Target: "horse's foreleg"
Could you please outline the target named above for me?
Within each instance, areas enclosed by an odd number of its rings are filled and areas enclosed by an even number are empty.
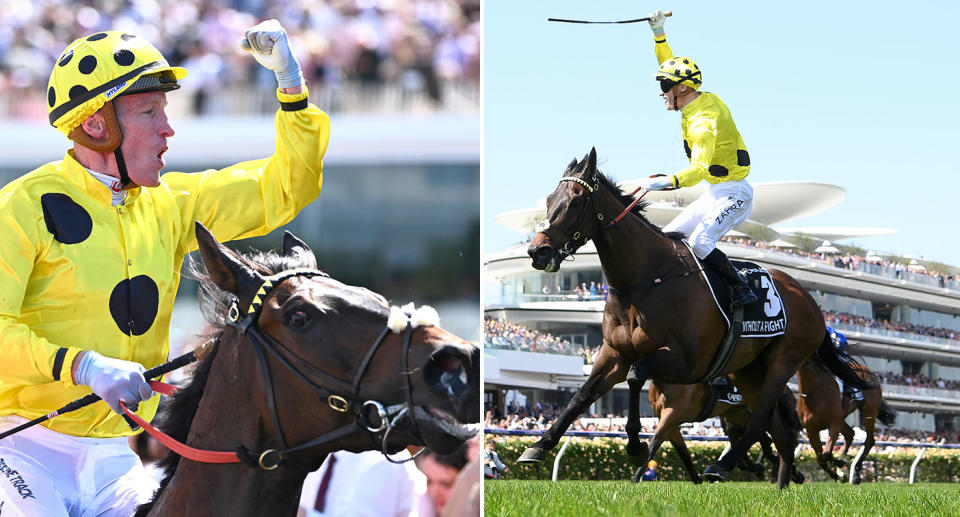
[[[602,349],[587,380],[577,392],[555,422],[534,445],[526,449],[517,462],[542,462],[547,451],[555,447],[562,436],[577,417],[601,396],[626,378],[627,368],[620,364],[616,358],[608,354],[603,353]]]
[[[853,472],[851,480],[852,484],[861,484],[860,471],[864,461],[875,443],[874,430],[876,418],[865,416],[862,420],[866,433],[866,435],[862,450],[858,454],[853,463],[850,467]]]
[[[814,451],[818,464],[824,472],[825,472],[835,481],[839,480],[839,477],[834,469],[828,462],[824,452],[824,448],[819,435],[819,430],[807,427],[807,435],[811,449]]]
[[[694,484],[700,484],[702,481],[701,477],[694,464],[690,453],[686,445],[678,426],[674,428],[669,438],[671,443],[680,457],[689,476]],[[656,450],[652,449],[651,458]]]
[[[651,454],[646,443],[640,439],[639,434],[642,429],[639,417],[640,394],[648,375],[646,362],[635,362],[630,367],[627,376],[627,381],[629,389],[629,396],[628,417],[625,427],[628,439],[626,451],[632,463],[643,469]],[[658,424],[658,433],[660,428]]]
[[[759,389],[754,391],[752,385],[751,389],[757,396],[750,419],[742,438],[734,443],[729,451],[720,458],[717,462],[707,467],[704,472],[704,478],[709,481],[722,481],[726,479],[727,473],[733,469],[746,455],[753,444],[759,441],[761,435],[769,429],[774,416],[774,410],[779,401],[783,388],[793,372],[782,368],[769,368]],[[741,392],[745,392],[740,382],[750,382],[738,373],[735,380]],[[785,451],[780,450],[782,467]]]
[[[845,441],[844,446],[839,455],[840,458],[846,457],[854,440],[854,432],[850,425],[845,422],[844,421],[840,431],[843,436]]]

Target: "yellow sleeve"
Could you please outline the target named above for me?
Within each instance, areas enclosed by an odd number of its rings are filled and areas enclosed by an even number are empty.
[[[197,249],[193,221],[201,221],[221,242],[262,235],[290,221],[307,205],[318,197],[322,186],[323,160],[330,134],[329,116],[317,107],[307,102],[307,92],[305,87],[303,93],[291,95],[276,91],[282,108],[275,115],[276,142],[274,154],[268,158],[239,163],[223,169],[191,174],[183,173],[167,173],[162,178],[178,205],[183,231],[180,242],[181,250],[186,253]]]
[[[666,35],[654,35],[655,47],[655,51],[658,62],[658,64],[661,64],[668,59],[675,56],[666,40]]]
[[[0,193],[0,219],[4,228],[4,235],[0,242],[0,358],[0,378],[4,383],[22,385],[36,385],[59,381],[66,386],[74,386],[71,374],[71,367],[74,359],[81,350],[75,347],[62,347],[39,336],[25,324],[20,321],[21,308],[35,259],[43,251],[38,224],[42,224],[42,215],[23,196],[20,190]]]
[[[698,184],[708,173],[709,167],[713,160],[716,137],[716,125],[714,119],[702,119],[689,129],[688,144],[691,152],[690,159],[690,165],[675,174],[675,184],[680,187],[688,187]]]

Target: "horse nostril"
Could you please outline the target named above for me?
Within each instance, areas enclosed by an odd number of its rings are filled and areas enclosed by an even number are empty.
[[[535,259],[544,259],[548,258],[552,253],[552,247],[545,245],[539,247],[535,249],[528,250],[528,254]]]
[[[439,368],[445,372],[458,372],[461,368],[461,361],[456,357],[452,355],[447,355],[445,354],[436,358],[435,362]]]

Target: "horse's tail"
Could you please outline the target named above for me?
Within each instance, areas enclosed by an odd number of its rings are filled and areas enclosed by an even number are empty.
[[[881,401],[878,416],[878,420],[886,426],[890,427],[894,425],[896,421],[896,413],[885,401]]]
[[[795,396],[789,387],[784,387],[776,406],[782,421],[786,424],[791,432],[795,435],[799,433],[803,428],[802,424],[797,413],[797,402]]]
[[[868,390],[878,387],[877,383],[861,378],[856,371],[851,365],[854,361],[849,355],[844,352],[839,351],[835,348],[828,332],[825,331],[823,341],[816,352],[817,356],[830,371],[834,375],[847,384],[861,390]]]

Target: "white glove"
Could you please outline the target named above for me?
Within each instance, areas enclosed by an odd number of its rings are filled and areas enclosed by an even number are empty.
[[[658,176],[656,177],[644,178],[639,181],[645,190],[652,190],[657,191],[669,188],[674,187],[673,176]]]
[[[149,399],[152,395],[153,391],[143,375],[144,367],[138,363],[106,357],[96,352],[87,351],[82,358],[77,368],[74,380],[79,385],[87,385],[110,406],[113,411],[119,414],[124,414],[119,404],[121,400],[134,412],[139,402]]]
[[[662,36],[665,34],[664,30],[664,26],[666,19],[666,17],[662,10],[656,10],[648,15],[649,18],[648,22],[651,29],[656,36]]]
[[[269,19],[256,25],[247,30],[241,44],[242,49],[249,51],[258,63],[275,73],[280,88],[291,88],[304,84],[303,75],[299,63],[293,55],[290,48],[286,32],[277,20]]]

